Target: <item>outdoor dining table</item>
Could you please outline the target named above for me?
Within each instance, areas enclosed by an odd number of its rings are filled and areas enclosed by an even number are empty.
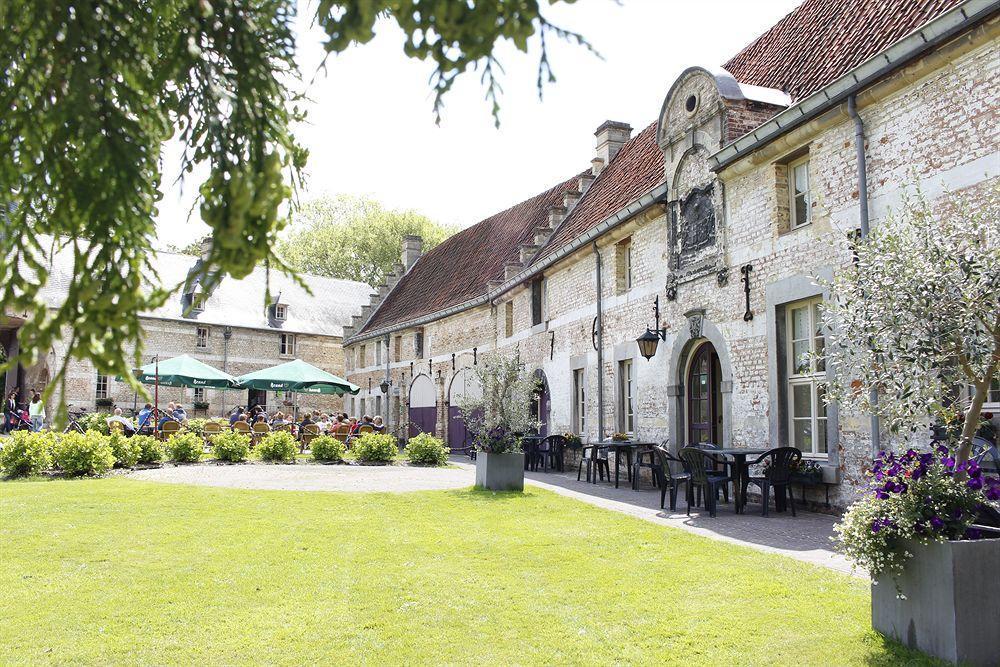
[[[645,449],[650,449],[658,443],[651,442],[603,440],[589,444],[596,449],[606,448],[615,452],[615,464],[614,468],[615,488],[619,488],[620,472],[620,461],[623,453],[627,461],[627,470],[628,480],[631,484],[632,477],[633,453]],[[592,479],[594,484],[597,482],[597,477],[595,474]]]
[[[735,511],[741,513],[747,503],[748,469],[747,460],[748,456],[758,457],[770,450],[753,448],[722,448],[718,449],[708,449],[704,450],[706,454],[727,456],[732,458]]]

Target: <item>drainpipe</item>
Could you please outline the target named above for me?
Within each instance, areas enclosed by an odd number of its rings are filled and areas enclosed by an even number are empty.
[[[223,355],[223,364],[222,368],[223,372],[228,372],[227,368],[228,366],[228,352],[229,342],[232,336],[232,328],[228,326],[224,328],[223,336],[224,340]],[[222,403],[222,415],[226,417],[226,390],[223,390],[222,395],[223,396]]]
[[[383,405],[383,412],[385,415],[385,428],[384,432],[392,432],[392,411],[390,406],[391,402],[391,384],[386,384],[387,390],[385,393],[385,405]],[[385,375],[384,379],[386,383],[391,383],[390,368],[390,349],[391,337],[388,332],[385,336],[384,350],[385,354]]]
[[[859,198],[859,214],[861,234],[861,239],[866,239],[870,232],[867,175],[864,126],[856,107],[856,95],[852,94],[847,99],[847,111],[854,124],[855,134],[855,144],[857,160],[857,175]],[[871,416],[871,431],[873,458],[881,450],[879,417],[874,412]],[[870,392],[870,403],[875,407],[878,403],[878,392],[876,388],[872,388]]]
[[[594,252],[596,271],[596,327],[597,349],[597,370],[598,420],[598,429],[597,440],[604,439],[604,408],[603,355],[603,314],[602,291],[602,262],[596,240],[592,245]]]

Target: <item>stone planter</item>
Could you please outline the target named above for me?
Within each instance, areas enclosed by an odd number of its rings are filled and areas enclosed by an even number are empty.
[[[523,491],[524,483],[524,452],[501,454],[479,452],[476,459],[476,487],[497,491]]]
[[[971,541],[957,541],[924,545],[913,542],[906,545],[907,550],[914,554],[898,582],[906,599],[898,599],[895,583],[890,576],[872,586],[872,625],[876,630],[909,646],[951,662],[975,665],[995,665],[1000,652],[1000,575],[1000,538]]]

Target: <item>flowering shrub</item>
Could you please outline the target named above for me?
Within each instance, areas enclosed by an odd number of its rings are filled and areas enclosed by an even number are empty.
[[[170,460],[174,462],[199,462],[203,454],[203,439],[194,433],[186,432],[174,435],[170,437],[166,444],[166,452]]]
[[[442,466],[447,463],[449,452],[442,439],[438,438],[426,433],[422,433],[409,440],[406,446],[404,452],[410,462],[419,465]]]
[[[34,433],[26,431],[14,431],[12,436],[4,441],[0,450],[0,471],[10,477],[28,476],[38,474],[52,465],[51,451],[53,440],[49,432]]]
[[[294,462],[298,451],[298,445],[295,439],[290,433],[283,431],[276,431],[269,434],[262,438],[256,449],[258,456],[264,461],[284,462],[289,463]]]
[[[69,475],[98,475],[106,473],[114,464],[115,458],[109,443],[109,438],[96,431],[91,430],[84,434],[73,432],[61,435],[54,446],[53,458],[57,466]]]
[[[976,539],[980,535],[971,525],[984,504],[1000,505],[1000,478],[984,476],[975,460],[956,465],[953,450],[941,444],[932,452],[921,453],[911,449],[900,455],[884,452],[880,453],[870,473],[872,480],[870,492],[850,508],[836,528],[838,545],[855,564],[865,568],[873,575],[899,576],[911,554],[904,549],[904,540],[914,540],[923,544],[961,539]]]
[[[142,449],[140,444],[120,433],[114,433],[109,436],[109,444],[115,459],[115,467],[132,468],[139,460],[142,453]]]
[[[799,459],[798,461],[790,464],[792,474],[804,477],[819,479],[822,477],[822,466],[816,461],[805,459]],[[772,459],[767,457],[762,464],[762,474],[766,477],[769,475]]]
[[[318,461],[342,461],[345,449],[344,443],[331,436],[324,435],[314,438],[310,443],[310,447],[313,458]]]
[[[104,435],[109,435],[110,431],[109,426],[106,420],[113,415],[111,413],[103,412],[84,413],[77,421],[85,431],[96,431]]]
[[[580,436],[576,434],[567,432],[567,433],[562,434],[566,441],[566,445],[572,448],[577,448],[581,446],[582,442]]]
[[[395,459],[398,449],[395,438],[389,434],[369,433],[362,436],[352,443],[352,450],[359,461],[376,463],[381,462],[390,462]]]
[[[508,357],[498,352],[490,352],[480,356],[480,362],[472,368],[473,378],[472,382],[480,391],[468,392],[460,399],[458,407],[469,431],[474,434],[474,440],[478,449],[491,454],[516,453],[521,452],[521,441],[519,435],[536,431],[541,424],[530,415],[538,380],[525,374],[519,355]]]
[[[211,441],[214,455],[218,460],[232,462],[241,462],[246,460],[249,456],[251,439],[249,435],[233,432],[224,432],[211,436]]]
[[[132,442],[137,444],[140,449],[140,454],[138,462],[147,464],[158,463],[164,459],[164,448],[162,444],[152,436],[142,435],[136,435],[131,438]]]

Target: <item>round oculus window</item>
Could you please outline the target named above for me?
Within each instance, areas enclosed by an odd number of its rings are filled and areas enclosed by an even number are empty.
[[[685,103],[685,107],[686,111],[690,114],[694,113],[697,107],[698,103],[698,99],[696,95],[692,94],[686,99]]]

